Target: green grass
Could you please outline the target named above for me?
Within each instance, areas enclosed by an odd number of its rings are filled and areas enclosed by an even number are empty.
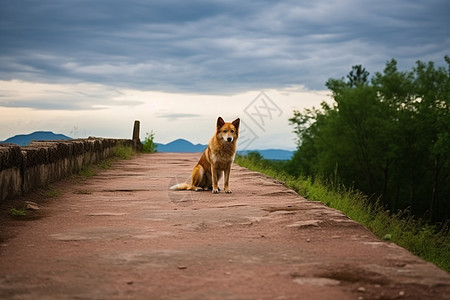
[[[345,187],[337,183],[321,179],[301,178],[291,176],[282,171],[281,163],[264,160],[259,157],[250,155],[249,157],[237,156],[236,163],[242,166],[265,174],[282,181],[288,186],[307,199],[314,201],[320,201],[330,207],[340,210],[350,218],[361,224],[373,232],[377,237],[397,244],[407,249],[411,252],[425,260],[432,262],[450,273],[450,237],[448,224],[442,224],[438,226],[426,224],[416,219],[407,212],[400,212],[396,214],[392,214],[387,211],[377,202],[371,203],[366,196],[359,192]]]
[[[52,189],[47,191],[46,190],[45,196],[48,198],[53,198],[57,197],[61,194],[59,190]]]
[[[78,171],[78,175],[84,179],[89,178],[95,175],[94,169],[93,169],[92,165],[85,165]]]
[[[60,191],[56,189],[53,185],[48,185],[45,192],[45,197],[49,198],[53,198],[58,197],[61,193]]]
[[[104,160],[96,164],[96,166],[100,168],[101,169],[106,169],[104,170],[111,169],[112,165],[112,164],[114,160],[113,158],[109,158]]]
[[[73,193],[78,194],[91,195],[92,193],[92,191],[88,190],[78,190]]]
[[[25,209],[20,209],[12,208],[9,210],[9,214],[13,217],[23,217],[27,215],[27,213]]]
[[[128,146],[123,146],[121,145],[114,148],[114,156],[120,159],[130,159],[136,154],[133,148]]]

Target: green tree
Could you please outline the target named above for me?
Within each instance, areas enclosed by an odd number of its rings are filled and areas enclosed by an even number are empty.
[[[362,65],[355,65],[347,76],[348,81],[347,85],[350,87],[355,87],[365,85],[368,83],[368,78],[370,74],[370,73],[363,68]]]
[[[412,71],[399,71],[395,60],[388,61],[383,72],[376,72],[369,82],[369,73],[360,65],[354,66],[346,78],[328,80],[327,86],[332,92],[334,103],[330,105],[322,103],[322,109],[309,109],[302,112],[294,111],[294,116],[289,120],[298,136],[298,149],[289,165],[289,172],[296,175],[317,175],[326,176],[337,175],[342,183],[357,188],[376,199],[380,198],[392,211],[409,208],[416,216],[424,216],[435,221],[443,220],[449,217],[450,181],[450,113],[449,109],[450,89],[450,59],[446,57],[449,68],[436,68],[432,62],[426,63],[418,61]]]

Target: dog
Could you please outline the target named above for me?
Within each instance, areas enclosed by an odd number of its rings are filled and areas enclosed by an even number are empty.
[[[231,166],[234,160],[236,152],[236,144],[239,134],[240,119],[238,118],[232,122],[225,122],[222,117],[218,117],[216,125],[216,131],[214,135],[210,140],[207,147],[197,164],[193,169],[190,183],[183,183],[172,186],[170,189],[175,190],[192,190],[196,191],[203,190],[211,190],[215,194],[219,193],[218,183],[223,174],[224,176],[224,189],[225,193],[232,193],[229,184]]]

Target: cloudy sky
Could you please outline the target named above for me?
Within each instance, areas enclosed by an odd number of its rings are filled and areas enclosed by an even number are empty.
[[[29,133],[36,130],[49,130],[75,137],[97,136],[114,137],[130,137],[134,120],[141,120],[141,138],[153,129],[157,141],[164,143],[182,137],[197,143],[206,143],[213,132],[216,118],[221,115],[228,121],[240,116],[244,123],[248,148],[276,148],[291,149],[295,147],[295,138],[288,123],[294,109],[315,106],[329,97],[324,83],[329,79],[345,76],[354,64],[361,64],[370,72],[382,71],[386,62],[395,57],[401,69],[410,70],[417,60],[433,61],[438,65],[444,65],[444,56],[450,54],[450,2],[446,0],[383,0],[249,1],[243,0],[195,1],[111,0],[5,0],[0,2],[0,140],[21,133]]]

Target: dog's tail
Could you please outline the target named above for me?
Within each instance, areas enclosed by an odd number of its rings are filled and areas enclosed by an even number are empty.
[[[187,183],[179,183],[181,184],[177,184],[170,187],[170,190],[188,190],[192,189],[191,185]]]

